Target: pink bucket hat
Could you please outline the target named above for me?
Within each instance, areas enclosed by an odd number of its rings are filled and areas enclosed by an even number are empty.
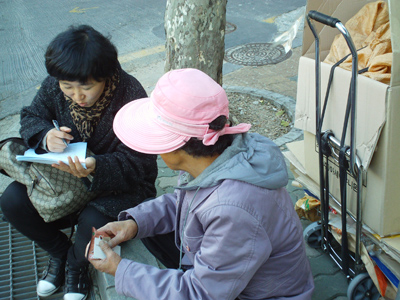
[[[167,72],[158,81],[154,90],[149,98],[138,99],[127,104],[119,110],[115,117],[113,127],[115,133],[120,140],[129,147],[139,152],[151,154],[159,154],[168,153],[180,148],[192,137],[202,140],[204,145],[214,145],[220,135],[242,133],[249,131],[251,125],[243,123],[232,127],[227,126],[219,131],[210,130],[208,124],[221,115],[229,116],[228,98],[223,88],[205,73],[196,69],[180,69]]]

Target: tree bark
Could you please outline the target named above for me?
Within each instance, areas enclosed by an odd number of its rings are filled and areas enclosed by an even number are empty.
[[[227,0],[167,0],[165,18],[166,46],[166,58],[165,71],[182,68],[196,68],[206,73],[222,86],[222,69],[225,45],[224,43],[226,19],[226,8]]]

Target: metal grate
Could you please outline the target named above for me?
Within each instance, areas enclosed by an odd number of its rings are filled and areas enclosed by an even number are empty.
[[[269,43],[251,43],[247,44],[241,45],[226,50],[224,59],[228,62],[235,64],[249,66],[259,66],[279,63],[289,58],[292,54],[291,50],[286,53],[285,48],[281,45],[274,46],[273,44]]]
[[[0,300],[29,300],[33,299],[37,300],[41,299],[36,292],[37,281],[41,278],[41,274],[47,265],[48,259],[48,254],[34,243],[21,234],[8,223],[2,220],[3,216],[0,210]],[[54,294],[45,298],[46,300],[63,299],[63,288],[61,288]],[[93,293],[90,293],[89,298],[93,299]],[[64,232],[69,235],[69,228]]]

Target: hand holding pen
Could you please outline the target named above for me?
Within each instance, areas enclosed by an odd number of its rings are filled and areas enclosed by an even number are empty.
[[[63,152],[66,147],[68,147],[68,141],[72,140],[73,136],[69,134],[68,134],[71,130],[70,128],[66,127],[60,127],[57,121],[53,120],[53,124],[55,128],[49,131],[46,137],[46,141],[47,149],[52,152]]]
[[[52,121],[55,128],[59,131],[61,131],[59,125],[58,126],[58,121],[56,120],[54,120]],[[64,138],[62,138],[62,140],[66,147],[68,147],[68,144]]]

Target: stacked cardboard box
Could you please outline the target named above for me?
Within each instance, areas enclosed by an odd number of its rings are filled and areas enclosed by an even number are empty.
[[[400,234],[400,48],[400,1],[394,0],[388,0],[393,54],[393,60],[391,80],[389,86],[361,75],[358,76],[356,133],[356,143],[357,153],[365,170],[362,194],[362,205],[363,223],[381,236]],[[286,155],[295,167],[295,171],[303,180],[313,192],[319,194],[319,168],[318,151],[315,140],[315,54],[314,37],[307,25],[304,30],[302,55],[299,65],[295,126],[304,130],[304,141],[289,144],[288,148],[292,151]],[[342,133],[344,115],[351,76],[351,72],[337,67],[333,81],[328,102],[327,113],[322,130],[331,129],[339,140]],[[337,18],[344,24],[366,4],[374,1],[364,0],[308,0],[307,11],[314,10]],[[320,38],[321,61],[326,57],[335,36],[340,32],[336,29],[315,22]],[[338,168],[334,163],[330,163],[330,191],[335,198],[340,199],[339,187]],[[356,207],[355,203],[357,187],[356,182],[349,175],[348,182],[348,209],[355,214]],[[321,62],[321,92],[323,100],[331,66]]]

